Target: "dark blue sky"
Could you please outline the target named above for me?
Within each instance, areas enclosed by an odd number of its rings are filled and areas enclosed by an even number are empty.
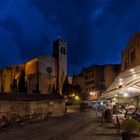
[[[127,45],[128,41],[134,32],[140,31],[140,0],[0,0],[0,67],[3,67],[7,65],[23,63],[33,57],[43,54],[52,54],[52,44],[53,40],[57,38],[60,33],[62,39],[67,41],[69,45],[68,52],[68,65],[69,73],[71,73],[74,69],[78,72],[82,67],[86,67],[95,64],[116,63],[120,63],[122,49]]]

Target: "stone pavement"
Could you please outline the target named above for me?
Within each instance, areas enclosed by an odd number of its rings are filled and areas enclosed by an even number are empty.
[[[22,128],[16,128],[12,130],[9,131],[9,133],[3,132],[5,133],[0,134],[0,140],[121,140],[121,136],[117,134],[117,131],[114,126],[110,123],[101,124],[99,121],[99,119],[100,115],[96,116],[96,113],[93,111],[89,111],[91,112],[81,112],[70,114],[70,115],[57,118],[50,118],[50,119],[46,121],[42,121],[37,123],[32,124],[28,124]],[[140,137],[137,137],[133,140],[140,140]]]

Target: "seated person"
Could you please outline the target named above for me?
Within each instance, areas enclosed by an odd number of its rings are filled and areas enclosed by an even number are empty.
[[[126,110],[124,106],[122,105],[120,109],[119,108],[119,113],[124,114],[126,113]]]
[[[140,117],[140,111],[137,107],[136,109],[133,113],[133,116],[136,117]]]
[[[134,109],[128,109],[127,112],[127,114],[132,115],[134,113]]]

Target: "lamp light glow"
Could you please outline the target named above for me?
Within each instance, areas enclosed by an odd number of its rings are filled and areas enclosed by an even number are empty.
[[[75,99],[77,100],[81,99],[77,96],[75,96]]]
[[[123,95],[124,97],[128,97],[128,93],[126,92],[124,92]]]
[[[93,95],[93,92],[90,92],[90,95]]]
[[[73,97],[76,95],[73,93],[72,96]]]

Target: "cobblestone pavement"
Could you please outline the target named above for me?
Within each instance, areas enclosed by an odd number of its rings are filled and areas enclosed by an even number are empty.
[[[0,134],[0,140],[121,140],[121,136],[117,134],[117,132],[114,126],[111,124],[106,123],[102,125],[99,121],[99,116],[96,116],[94,111],[89,111],[91,112],[82,112],[71,114],[70,115],[57,118],[50,118],[49,120],[36,123],[24,126],[21,128],[17,128],[17,127],[13,129],[8,132],[4,132]],[[138,137],[133,140],[140,140],[140,137]]]

